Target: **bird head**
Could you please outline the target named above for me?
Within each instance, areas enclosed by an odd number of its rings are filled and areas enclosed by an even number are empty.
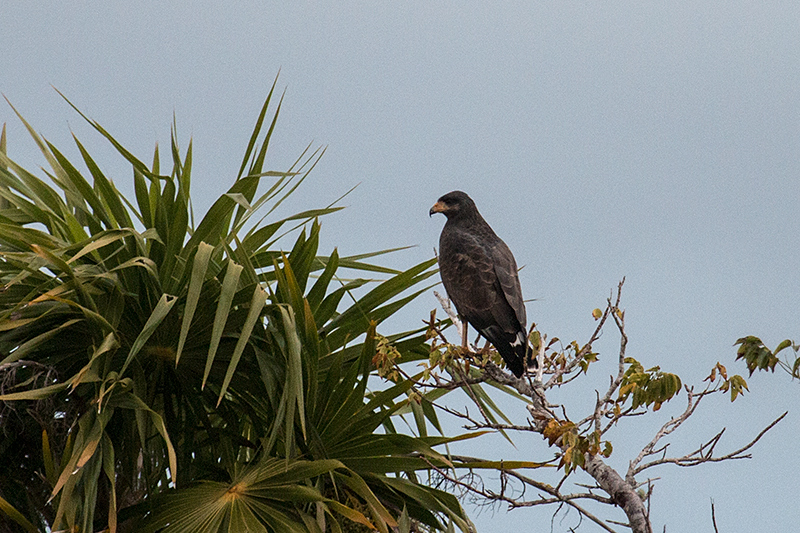
[[[428,215],[431,216],[435,213],[443,213],[448,219],[453,218],[457,218],[464,215],[477,213],[477,209],[472,199],[465,193],[461,191],[453,191],[441,197],[438,200],[431,208]]]

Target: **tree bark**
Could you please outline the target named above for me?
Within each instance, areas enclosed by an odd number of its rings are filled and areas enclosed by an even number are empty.
[[[598,484],[625,513],[633,533],[652,533],[652,527],[650,523],[645,503],[633,486],[628,483],[612,468],[603,462],[600,456],[587,456],[585,470],[596,480]]]

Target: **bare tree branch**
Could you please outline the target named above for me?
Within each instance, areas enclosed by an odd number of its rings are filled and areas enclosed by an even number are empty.
[[[694,413],[704,395],[696,396],[693,392],[693,388],[686,386],[685,389],[687,393],[687,407],[683,413],[676,418],[672,418],[662,426],[651,441],[642,449],[637,458],[630,462],[627,477],[631,478],[643,470],[638,468],[639,463],[646,457],[660,452],[658,450],[654,451],[656,446],[661,439],[675,430]],[[697,396],[697,401],[694,400]]]
[[[556,450],[556,458],[564,468],[564,475],[556,486],[538,481],[515,470],[500,467],[499,491],[487,488],[473,472],[461,477],[429,462],[431,469],[453,486],[491,502],[505,503],[511,508],[557,505],[556,513],[566,505],[576,510],[580,516],[613,533],[609,524],[623,525],[634,533],[651,533],[650,508],[654,477],[640,482],[637,478],[644,470],[663,464],[693,466],[704,463],[749,458],[748,451],[772,428],[785,417],[785,413],[772,422],[747,444],[730,453],[715,457],[716,448],[724,433],[724,428],[694,451],[680,457],[667,457],[667,438],[694,414],[702,401],[708,395],[728,391],[744,382],[728,380],[724,367],[718,364],[709,378],[709,384],[700,393],[688,386],[682,387],[688,397],[686,407],[681,414],[665,422],[629,465],[624,477],[603,460],[611,453],[610,443],[599,439],[623,419],[653,413],[660,405],[680,392],[680,379],[673,375],[662,373],[658,367],[648,370],[627,355],[628,338],[625,325],[625,312],[620,307],[624,278],[607,300],[605,310],[594,314],[598,322],[587,343],[582,345],[573,342],[559,350],[555,336],[548,343],[546,335],[541,335],[534,355],[538,363],[537,371],[519,379],[494,364],[486,356],[488,347],[478,351],[471,344],[465,349],[451,349],[459,355],[442,363],[450,378],[431,371],[428,380],[414,383],[420,390],[462,388],[479,410],[474,416],[467,410],[460,411],[435,403],[436,407],[462,420],[466,430],[514,431],[539,433]],[[577,423],[572,423],[564,405],[550,404],[545,393],[579,378],[596,359],[591,347],[601,336],[610,316],[620,337],[614,372],[605,391],[597,391],[592,411]],[[515,391],[527,400],[528,424],[501,423],[493,418],[473,388],[486,381]],[[628,522],[604,521],[581,505],[582,499],[618,507],[625,513]],[[594,481],[595,485],[575,484],[580,489],[571,493],[561,490],[572,471],[581,467]],[[467,325],[460,320],[447,299],[435,293],[442,307],[462,337]],[[430,327],[442,342],[449,343],[432,318]],[[535,498],[526,497],[525,487],[537,491]],[[452,457],[456,461],[481,461],[474,458]],[[528,337],[537,333],[533,324]],[[482,372],[470,371],[472,365]]]
[[[710,440],[703,444],[696,450],[681,457],[673,458],[664,458],[647,463],[635,469],[636,474],[648,468],[662,464],[667,464],[669,463],[684,467],[694,466],[709,462],[719,462],[729,460],[743,459],[753,457],[749,454],[743,454],[748,450],[754,446],[764,435],[785,417],[789,413],[787,411],[773,421],[767,426],[752,440],[747,444],[736,450],[727,454],[717,457],[712,456],[713,451],[717,443],[725,430],[724,428]]]
[[[488,500],[507,503],[510,508],[525,507],[558,503],[564,503],[576,509],[580,514],[598,525],[610,533],[617,533],[607,525],[607,524],[577,503],[576,499],[590,499],[608,504],[613,503],[608,499],[590,493],[570,494],[564,495],[558,492],[556,488],[523,475],[513,470],[502,470],[500,474],[513,477],[526,484],[550,495],[550,499],[540,496],[537,500],[523,501],[506,496],[505,491],[498,493],[484,488],[480,488],[456,478],[437,466],[424,459],[432,469],[449,482],[470,492],[478,495]],[[461,456],[453,456],[453,459],[465,462],[485,462],[481,459]]]

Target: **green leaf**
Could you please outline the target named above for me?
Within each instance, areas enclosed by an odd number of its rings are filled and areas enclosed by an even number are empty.
[[[250,304],[247,317],[234,350],[222,385],[218,396],[217,407],[224,396],[231,379],[241,356],[250,339],[250,335],[258,319],[260,318],[262,309],[266,303],[267,294],[260,286],[256,286]]]
[[[176,367],[177,366],[184,347],[185,343],[199,300],[210,258],[214,248],[202,241],[198,246],[197,252],[194,258],[190,284],[189,284],[187,297],[175,360]]]
[[[56,90],[69,105],[96,130],[111,143],[120,154],[133,165],[133,167],[141,173],[148,176],[155,177],[144,164],[136,158],[128,151],[104,129],[97,122],[90,119],[85,115],[68,99],[61,92],[56,89]]]
[[[133,359],[144,346],[164,319],[168,314],[177,300],[177,297],[163,294],[159,300],[155,308],[132,345],[128,355],[119,374],[123,374]]]
[[[340,346],[348,337],[352,338],[366,331],[371,315],[375,309],[400,293],[410,286],[420,282],[434,274],[436,270],[428,270],[437,262],[434,258],[417,265],[381,283],[336,317],[321,328],[321,333],[328,337],[328,342],[335,346]]]
[[[780,343],[776,348],[773,353],[777,355],[780,351],[784,350],[784,349],[792,346],[792,341],[788,339],[786,339]]]
[[[237,179],[241,178],[247,165],[256,143],[269,105],[276,85],[278,77],[276,77],[263,105],[248,143],[237,177]]]
[[[37,533],[37,528],[9,503],[4,498],[0,497],[0,510],[25,530],[30,533]],[[3,129],[3,134],[5,134],[5,126]]]
[[[283,334],[286,342],[287,374],[287,380],[283,395],[287,397],[286,422],[286,435],[292,435],[296,409],[302,433],[306,438],[305,414],[304,409],[305,403],[303,399],[304,393],[301,354],[301,345],[293,314],[290,309],[280,306],[279,307],[283,324]],[[292,456],[292,440],[286,438],[286,457]]]
[[[79,259],[84,256],[116,242],[124,242],[125,237],[138,236],[136,232],[130,229],[121,229],[119,230],[109,230],[96,234],[89,239],[87,244],[80,249],[79,252],[72,256],[67,260],[67,264],[75,263]],[[97,260],[102,260],[98,256]]]
[[[214,320],[208,353],[203,378],[202,387],[204,388],[213,364],[214,359],[226,324],[233,300],[237,290],[239,280],[243,267],[234,263],[229,260],[222,286]]]
[[[55,328],[37,335],[29,340],[18,346],[16,350],[0,362],[0,365],[14,362],[27,357],[33,352],[59,334],[68,329],[75,324],[79,323],[80,319],[73,319],[65,322]]]
[[[123,227],[132,228],[133,224],[128,212],[125,208],[121,195],[114,185],[103,174],[93,159],[88,152],[73,134],[73,138],[80,151],[84,161],[93,176],[95,188],[104,208],[106,209],[112,221],[112,225],[117,228]]]

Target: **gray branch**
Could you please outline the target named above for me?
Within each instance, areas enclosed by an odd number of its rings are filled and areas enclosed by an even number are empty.
[[[544,335],[535,356],[539,364],[537,372],[529,379],[519,379],[490,362],[479,364],[483,371],[481,376],[468,376],[459,362],[450,370],[452,379],[448,381],[433,375],[434,383],[418,384],[425,387],[449,389],[461,386],[477,406],[480,414],[473,416],[442,406],[436,406],[465,421],[468,430],[485,429],[497,431],[523,431],[544,434],[553,419],[560,424],[571,422],[564,407],[547,402],[546,391],[570,382],[581,374],[579,365],[591,351],[593,343],[599,339],[610,315],[620,335],[620,342],[615,375],[610,376],[609,388],[601,394],[598,390],[592,412],[574,426],[583,438],[590,432],[602,435],[621,419],[646,414],[647,410],[627,408],[619,412],[616,398],[625,375],[628,338],[625,329],[625,313],[619,308],[624,278],[607,301],[607,305],[589,341],[581,348],[576,348],[557,361],[546,356],[546,340]],[[604,461],[602,455],[585,453],[583,468],[594,479],[596,486],[581,486],[586,492],[565,493],[560,490],[566,476],[555,486],[537,481],[513,470],[501,469],[501,489],[499,493],[474,484],[472,477],[467,482],[431,463],[431,468],[451,483],[491,501],[507,503],[512,508],[556,504],[569,506],[605,530],[614,533],[609,524],[621,524],[634,533],[653,533],[649,517],[649,504],[654,478],[640,482],[635,478],[645,470],[663,464],[675,464],[679,466],[694,466],[704,463],[749,458],[748,451],[773,427],[785,417],[786,412],[771,423],[746,445],[730,453],[714,456],[715,449],[724,433],[724,429],[692,452],[680,457],[666,457],[667,444],[661,444],[664,439],[676,430],[694,413],[705,396],[722,391],[719,385],[709,384],[703,391],[695,393],[693,388],[686,386],[687,406],[682,413],[666,422],[630,463],[624,478]],[[527,426],[499,423],[485,412],[469,384],[489,381],[511,388],[530,400],[526,407],[530,416]],[[628,523],[601,520],[577,502],[588,500],[620,507],[627,517]],[[538,490],[537,497],[529,499],[519,495],[508,495],[505,484],[512,478],[524,486]],[[435,293],[442,307],[457,329],[461,339],[467,324],[460,320],[447,299]],[[549,434],[552,443],[564,453],[575,448],[564,439]],[[476,458],[452,457],[456,461],[480,462]],[[545,372],[549,375],[547,382],[542,383]]]

